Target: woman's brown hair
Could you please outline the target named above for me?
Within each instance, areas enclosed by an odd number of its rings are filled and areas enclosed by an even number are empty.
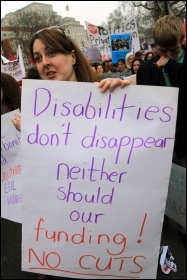
[[[12,76],[6,73],[2,72],[1,73],[1,96],[2,94],[1,101],[1,115],[12,111],[18,109],[18,108],[21,109],[21,91],[17,82]]]

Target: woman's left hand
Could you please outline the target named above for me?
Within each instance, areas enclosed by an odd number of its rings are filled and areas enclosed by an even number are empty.
[[[105,79],[104,79],[100,81],[98,86],[99,86],[100,89],[101,87],[101,93],[103,93],[107,91],[108,89],[111,92],[113,92],[115,88],[119,86],[121,88],[125,87],[126,85],[130,85],[130,81],[128,80],[122,80],[118,78],[107,78]]]
[[[15,114],[15,118],[11,120],[15,128],[19,131],[20,131],[21,121],[21,116],[19,114]]]

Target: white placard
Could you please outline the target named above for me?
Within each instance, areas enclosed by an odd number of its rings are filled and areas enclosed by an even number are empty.
[[[22,153],[23,173],[22,177],[24,198],[23,207],[22,270],[59,276],[85,279],[116,279],[123,278],[156,279],[156,276],[161,234],[170,174],[174,141],[178,92],[177,88],[141,86],[128,86],[123,89],[116,89],[112,94],[108,92],[101,94],[97,84],[54,81],[23,80],[22,107]]]
[[[110,35],[121,34],[131,34],[132,40],[132,44],[130,48],[131,51],[135,53],[135,52],[140,50],[140,43],[137,25],[134,15],[127,20],[122,22],[120,25],[113,28],[105,28],[102,26],[97,26],[92,23],[85,21],[86,28],[89,40],[92,47],[96,47],[97,46],[100,50],[102,60],[109,59],[111,59],[112,54],[111,52],[110,39]]]
[[[173,163],[172,165],[170,178],[169,185],[168,194],[166,204],[166,210],[165,214],[177,222],[185,228],[186,228],[186,168],[180,166]]]
[[[11,121],[15,116],[16,112],[20,114],[20,110],[14,110],[14,111],[1,115],[1,217],[13,221],[20,223],[22,222],[22,203],[21,180],[21,171],[22,167],[21,164],[20,149],[21,139],[20,132],[16,130]]]

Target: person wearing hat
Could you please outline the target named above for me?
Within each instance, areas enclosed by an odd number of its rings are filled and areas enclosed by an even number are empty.
[[[135,54],[131,52],[130,52],[126,54],[125,61],[126,67],[123,72],[123,76],[126,77],[132,75],[131,70],[132,62],[135,57]]]

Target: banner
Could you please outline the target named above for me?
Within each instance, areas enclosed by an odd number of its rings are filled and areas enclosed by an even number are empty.
[[[15,110],[9,113],[1,115],[1,217],[15,222],[22,223],[22,203],[21,180],[21,172],[22,168],[21,166],[20,149],[21,139],[20,132],[16,130],[16,129],[12,124],[11,119],[14,118],[16,113],[20,113],[20,110]]]
[[[97,84],[91,83],[32,80],[24,79],[23,83],[22,104],[22,181],[23,187],[22,262],[22,270],[26,271],[66,277],[85,279],[116,279],[123,278],[156,279],[161,234],[170,174],[174,141],[178,94],[178,89],[173,87],[129,86],[117,89],[112,94],[108,92],[101,94]]]
[[[169,184],[168,194],[166,204],[166,209],[165,214],[174,220],[178,223],[185,228],[186,228],[186,168],[180,166],[173,163],[172,165]]]
[[[21,50],[20,45],[18,45],[17,54],[17,59],[12,61],[11,61],[7,59],[2,55],[1,56],[1,71],[6,73],[14,77],[17,82],[21,81],[25,75],[25,69],[23,61],[22,53]]]
[[[108,28],[108,29],[101,26],[97,26],[93,24],[86,21],[85,22],[86,27],[89,40],[92,47],[98,46],[100,50],[102,58],[102,60],[109,59],[111,59],[110,35],[120,34],[123,33],[131,34],[131,38],[132,44],[130,47],[130,51],[135,52],[141,50],[136,20],[134,16],[121,23],[121,25],[114,28]]]

